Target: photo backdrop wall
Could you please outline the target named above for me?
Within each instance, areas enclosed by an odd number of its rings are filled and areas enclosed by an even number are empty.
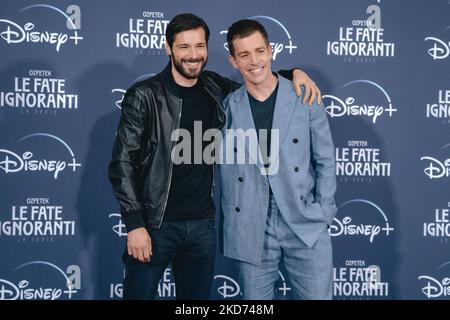
[[[127,235],[107,177],[107,168],[120,113],[120,103],[125,90],[135,82],[158,73],[168,61],[164,48],[166,26],[172,17],[183,12],[191,12],[204,18],[211,29],[208,68],[240,82],[240,76],[227,61],[226,30],[233,21],[252,17],[265,25],[274,49],[273,69],[300,67],[316,81],[322,92],[336,147],[338,191],[335,198],[339,209],[330,231],[334,247],[334,299],[448,299],[450,295],[450,6],[449,0],[415,1],[360,0],[238,1],[175,0],[93,1],[47,1],[7,0],[0,3],[0,278],[0,299],[119,299],[122,294],[123,267],[121,258]],[[213,299],[241,299],[235,265],[218,252],[212,295]],[[169,267],[160,282],[159,299],[173,299],[176,291]],[[277,299],[290,299],[290,285],[282,271],[276,287]]]

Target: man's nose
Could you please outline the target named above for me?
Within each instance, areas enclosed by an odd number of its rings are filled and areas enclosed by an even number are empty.
[[[189,58],[193,59],[197,59],[198,57],[199,56],[196,48],[191,48],[190,52],[189,53]]]
[[[252,53],[250,55],[250,63],[254,65],[255,65],[259,62],[258,61],[256,54]]]

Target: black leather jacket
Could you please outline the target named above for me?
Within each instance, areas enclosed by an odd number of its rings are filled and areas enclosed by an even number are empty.
[[[171,72],[171,63],[160,73],[153,77],[135,84],[127,90],[121,105],[122,111],[109,167],[109,177],[114,193],[120,204],[121,215],[128,232],[139,227],[159,228],[162,223],[168,198],[172,175],[173,166],[171,159],[171,152],[175,142],[171,140],[171,135],[174,130],[179,129],[182,105],[181,99],[177,97],[176,88]],[[207,92],[216,102],[213,123],[215,128],[221,129],[225,123],[225,114],[222,101],[229,93],[239,88],[239,84],[210,71],[202,71],[199,80]],[[292,71],[279,70],[279,73],[292,80]]]
[[[113,149],[111,161],[109,165],[109,177],[115,194],[120,204],[122,217],[128,232],[140,227],[160,228],[163,219],[171,182],[172,170],[171,152],[175,142],[171,141],[171,135],[173,131],[179,128],[182,105],[181,99],[177,97],[175,84],[171,74],[171,63],[160,73],[153,77],[135,84],[127,90],[121,105],[122,113]],[[207,92],[215,101],[216,105],[213,122],[215,128],[221,129],[225,122],[225,113],[221,102],[229,93],[237,89],[240,85],[211,71],[203,71],[199,79]]]

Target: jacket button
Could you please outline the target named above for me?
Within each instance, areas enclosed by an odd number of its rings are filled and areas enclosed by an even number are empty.
[[[236,212],[240,212],[240,208],[238,207],[235,208]]]
[[[265,163],[267,164],[264,164],[264,168],[269,168],[270,164],[269,163]]]
[[[293,141],[294,144],[298,143],[300,141],[296,138],[294,138]]]
[[[240,177],[237,179],[241,182],[243,182],[243,178],[241,177]]]
[[[294,169],[295,172],[298,172],[299,170],[298,166],[297,168],[296,166]]]
[[[301,202],[302,200],[303,202],[303,198],[304,199],[302,195],[300,197]]]

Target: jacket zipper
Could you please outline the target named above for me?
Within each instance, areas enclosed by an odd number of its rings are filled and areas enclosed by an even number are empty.
[[[161,219],[159,223],[158,228],[162,225],[165,210],[167,205],[169,194],[171,184],[173,168],[173,162],[171,158],[169,170],[168,181],[166,189],[166,195],[164,204],[162,209],[160,213],[162,214]],[[180,129],[180,125],[182,110],[182,99],[177,98],[180,102],[180,110],[178,115],[178,119],[176,129]],[[177,136],[175,140],[172,144],[171,150],[171,154],[174,147],[174,145],[178,140],[179,135],[179,131],[177,131]]]
[[[223,110],[222,106],[215,97],[209,90],[206,86],[204,87],[207,92],[212,98],[216,103],[223,115],[223,116],[225,120],[226,115],[224,110]],[[217,161],[214,161],[213,166],[212,184],[211,187],[211,197],[213,197],[215,186],[215,168],[216,164],[214,163]],[[215,155],[216,157],[216,154]]]
[[[207,92],[213,99],[216,103],[222,113],[223,113],[225,119],[225,112],[223,108],[222,109],[222,105],[209,90],[206,86],[204,87]]]

